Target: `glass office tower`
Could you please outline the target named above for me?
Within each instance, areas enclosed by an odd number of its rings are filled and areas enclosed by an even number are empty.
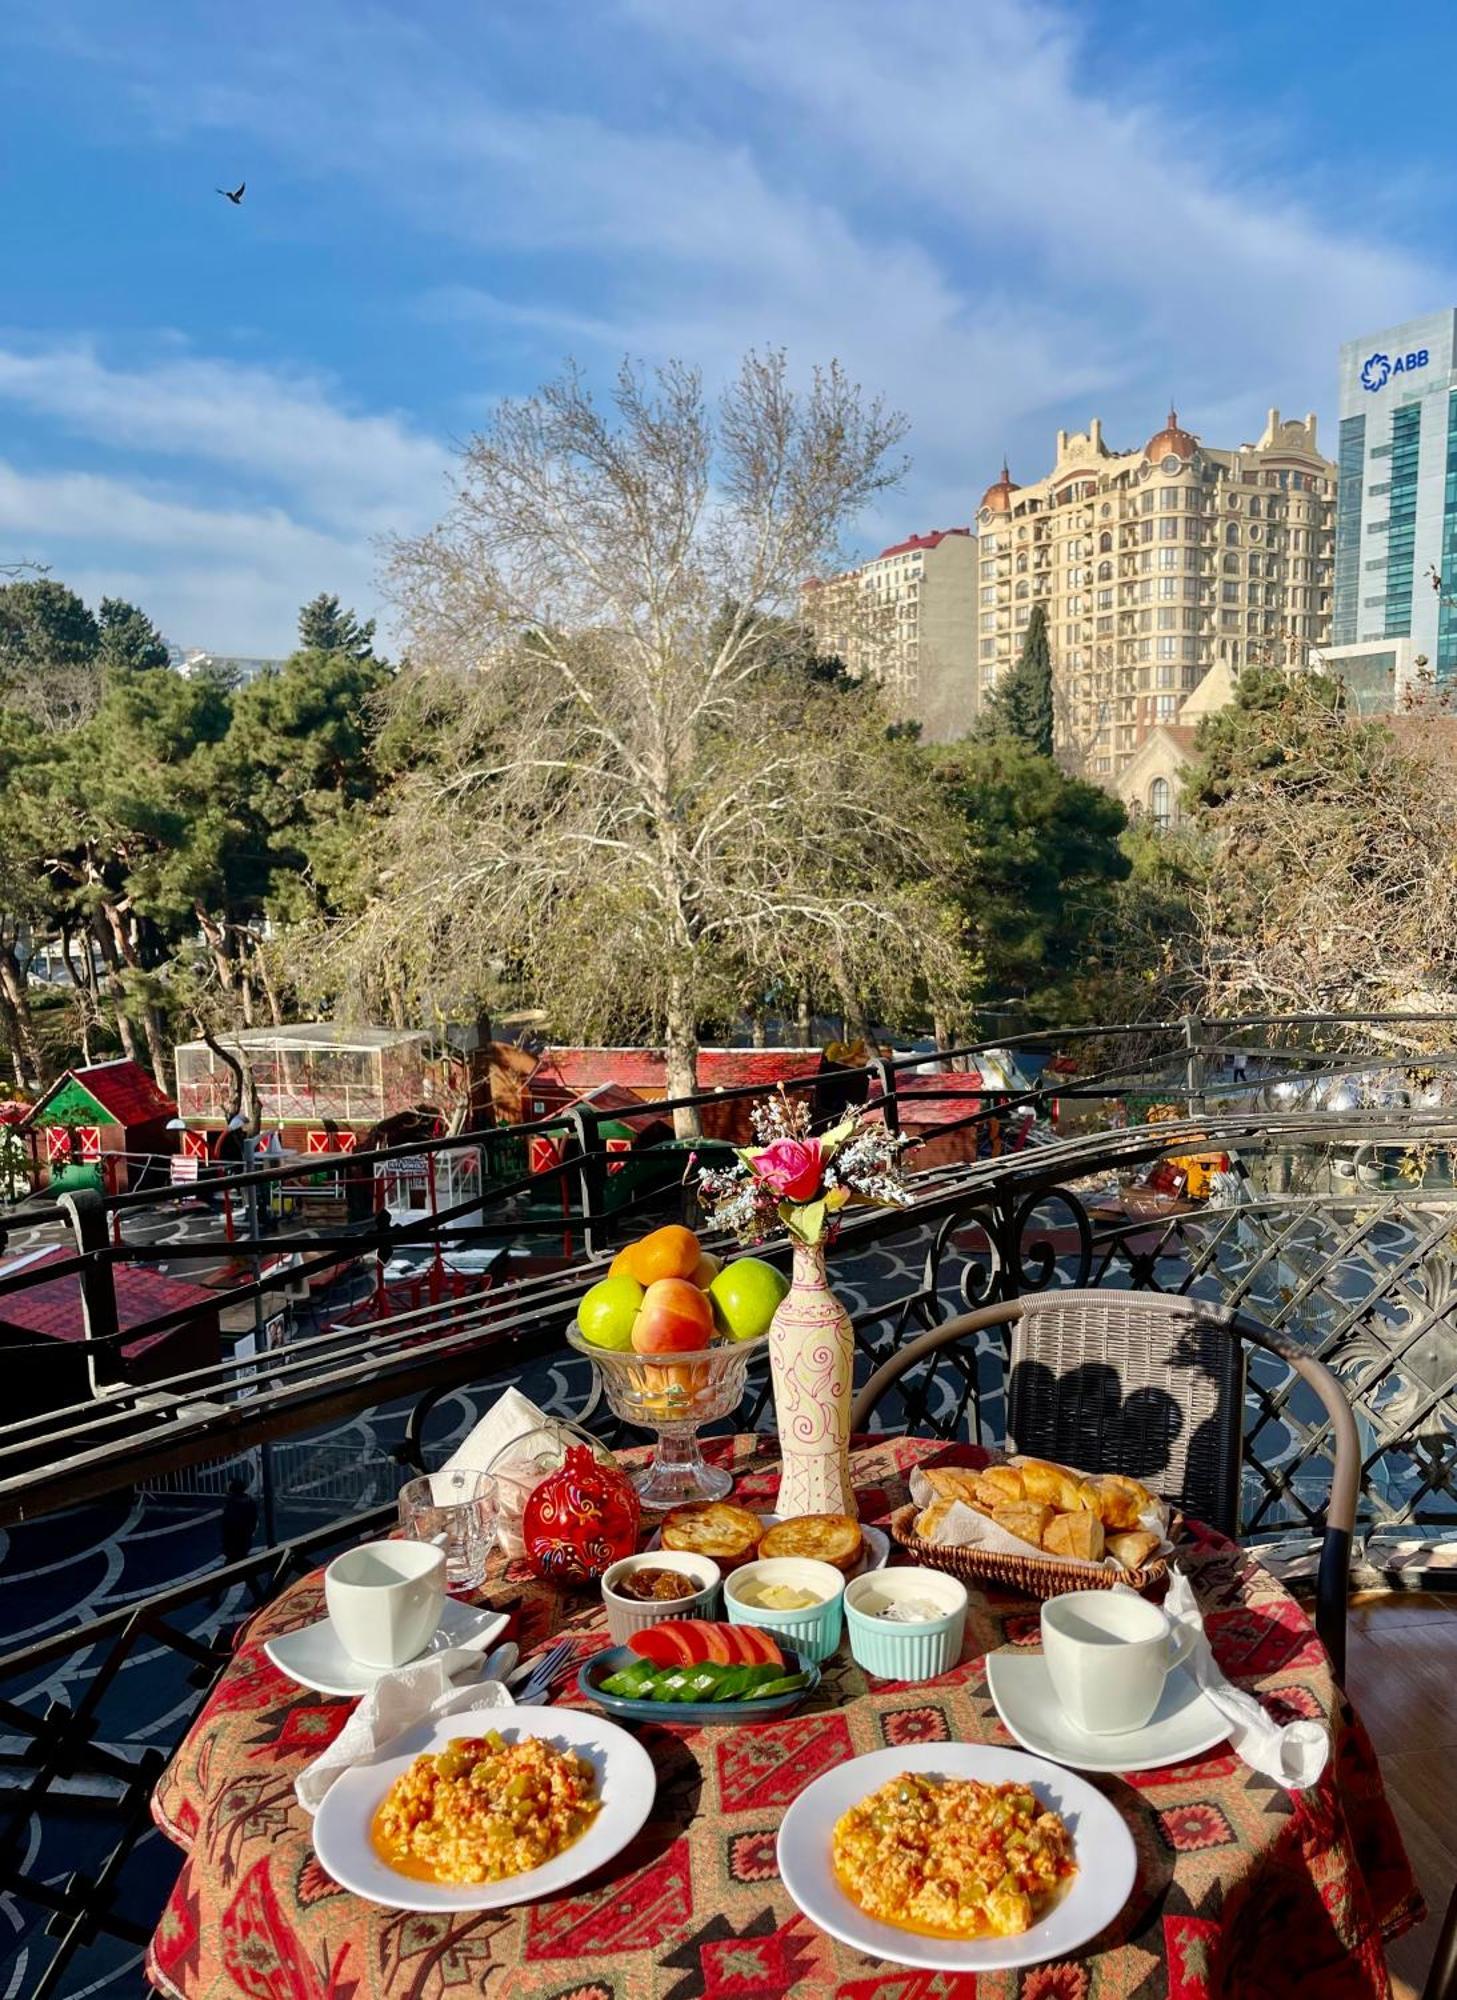
[[[1330,665],[1360,687],[1387,680],[1396,695],[1424,672],[1443,680],[1457,678],[1457,357],[1457,309],[1449,309],[1346,343],[1341,350],[1334,602]]]

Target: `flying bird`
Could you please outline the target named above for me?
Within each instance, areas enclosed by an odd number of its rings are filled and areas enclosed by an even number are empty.
[[[218,193],[235,205],[241,205],[245,192],[246,182],[241,182],[236,190],[215,189]]]

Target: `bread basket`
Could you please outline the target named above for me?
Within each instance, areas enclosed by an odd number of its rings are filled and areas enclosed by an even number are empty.
[[[917,1564],[945,1571],[963,1581],[1041,1600],[1077,1590],[1125,1585],[1142,1594],[1150,1594],[1167,1583],[1168,1561],[1160,1556],[1133,1570],[1065,1561],[1057,1557],[1003,1553],[972,1546],[943,1545],[927,1541],[915,1533],[914,1524],[920,1509],[912,1502],[894,1511],[888,1524],[894,1540]]]

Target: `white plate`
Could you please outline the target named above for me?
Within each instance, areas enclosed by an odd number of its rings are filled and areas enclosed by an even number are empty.
[[[353,1697],[367,1693],[389,1669],[369,1667],[354,1660],[344,1650],[328,1616],[312,1624],[266,1641],[264,1651],[275,1666],[300,1685],[325,1694]],[[509,1615],[447,1598],[436,1633],[416,1660],[424,1659],[457,1645],[484,1652],[496,1643],[509,1624]]]
[[[392,1741],[372,1762],[350,1768],[331,1786],[313,1821],[313,1844],[320,1864],[339,1885],[375,1903],[406,1910],[444,1912],[508,1907],[557,1893],[607,1863],[631,1841],[648,1817],[656,1791],[653,1762],[637,1740],[616,1724],[590,1711],[526,1706],[492,1718],[491,1724],[509,1741],[531,1736],[579,1753],[596,1767],[602,1810],[576,1842],[544,1865],[496,1883],[449,1885],[417,1880],[392,1870],[375,1851],[369,1834],[374,1816],[392,1782],[408,1768],[414,1757],[472,1733],[468,1719],[458,1715],[424,1722]]]
[[[778,1835],[778,1864],[784,1886],[801,1911],[828,1934],[872,1957],[914,1967],[972,1974],[1066,1958],[1107,1926],[1124,1906],[1136,1878],[1134,1839],[1115,1807],[1083,1779],[1025,1752],[961,1743],[921,1743],[874,1752],[843,1763],[808,1786],[788,1808]],[[840,1816],[886,1782],[907,1770],[992,1783],[1021,1782],[1067,1821],[1079,1870],[1055,1905],[1024,1934],[963,1941],[916,1935],[868,1916],[840,1889],[831,1864],[831,1835]]]
[[[849,1575],[855,1577],[884,1567],[888,1561],[890,1552],[890,1538],[879,1526],[861,1523],[860,1527],[864,1546],[860,1560]],[[766,1513],[759,1516],[766,1528],[779,1524],[782,1517],[776,1514]],[[652,1534],[645,1546],[648,1551],[661,1547],[661,1528]]]
[[[1005,1651],[991,1654],[985,1659],[989,1688],[999,1715],[1018,1742],[1028,1750],[1071,1768],[1108,1773],[1124,1773],[1160,1769],[1205,1752],[1226,1740],[1230,1725],[1181,1667],[1168,1675],[1160,1702],[1151,1721],[1140,1730],[1114,1735],[1090,1735],[1078,1729],[1057,1701],[1042,1654]]]

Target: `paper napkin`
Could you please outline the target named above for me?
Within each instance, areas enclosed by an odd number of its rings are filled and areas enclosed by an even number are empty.
[[[1329,1732],[1324,1724],[1302,1718],[1282,1726],[1275,1723],[1255,1697],[1231,1685],[1217,1666],[1204,1630],[1203,1619],[1188,1578],[1177,1570],[1172,1575],[1162,1609],[1181,1632],[1194,1628],[1194,1647],[1184,1663],[1206,1697],[1231,1724],[1230,1744],[1243,1762],[1290,1790],[1302,1790],[1314,1784],[1325,1769],[1331,1750]]]
[[[500,1681],[471,1681],[460,1687],[449,1678],[447,1663],[434,1656],[383,1675],[359,1702],[337,1739],[295,1778],[295,1793],[302,1808],[312,1816],[336,1779],[349,1767],[368,1762],[383,1747],[419,1722],[457,1715],[466,1718],[481,1714],[480,1734],[488,1726],[490,1713],[515,1706],[511,1695]],[[460,1733],[472,1734],[471,1726]]]

